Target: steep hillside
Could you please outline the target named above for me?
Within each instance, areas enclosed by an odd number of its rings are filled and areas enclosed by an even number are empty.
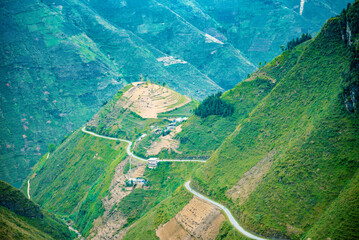
[[[0,181],[0,234],[3,239],[75,239],[75,234],[71,232],[65,224],[57,219],[52,215],[40,209],[35,203],[28,199],[18,190],[3,181]]]
[[[53,142],[59,143],[63,137],[80,126],[97,112],[103,103],[115,94],[117,90],[126,84],[141,79],[150,79],[161,84],[165,83],[187,95],[199,98],[222,89],[207,76],[188,63],[174,58],[160,51],[129,31],[112,25],[86,5],[77,1],[45,1],[27,0],[19,4],[15,1],[6,1],[1,3],[0,8],[3,23],[0,52],[3,60],[0,66],[1,76],[1,113],[0,120],[2,125],[0,142],[1,146],[1,155],[0,178],[18,186],[40,156],[46,152],[49,144]]]
[[[348,10],[343,11],[341,15],[328,21],[316,38],[287,51],[251,76],[247,81],[241,83],[222,97],[227,101],[240,99],[242,88],[247,94],[248,98],[241,102],[245,110],[253,97],[249,92],[246,85],[252,83],[253,94],[269,80],[276,80],[274,86],[268,88],[263,98],[250,107],[250,113],[243,116],[235,130],[220,146],[205,165],[201,166],[194,175],[194,186],[211,198],[223,202],[234,213],[244,227],[268,238],[295,239],[357,239],[359,225],[357,220],[358,190],[357,179],[359,163],[358,110],[357,100],[359,95],[357,34],[359,1]],[[189,217],[186,224],[175,225],[169,216],[165,222],[151,221],[159,215],[174,216],[184,210],[172,212],[165,207],[168,203],[176,204],[176,199],[168,198],[162,208],[154,209],[130,227],[124,239],[141,238],[156,239],[155,233],[167,240],[166,235],[161,235],[161,229],[166,228],[175,235],[187,236],[189,232],[182,230],[197,221],[198,215]],[[216,239],[245,239],[227,221],[222,224]],[[197,118],[191,117],[183,127],[188,126],[197,130],[205,128]],[[203,135],[210,137],[210,131],[215,131],[220,122],[216,121]],[[220,116],[210,116],[210,120],[217,119],[227,121]],[[199,145],[198,149],[204,149],[208,144]],[[255,78],[266,76],[267,81]],[[238,103],[234,116],[241,107]],[[177,197],[183,204],[184,198]]]
[[[162,138],[157,138],[153,139],[150,137],[142,139],[135,151],[138,155],[147,156],[158,156],[162,158],[181,158],[185,159],[192,158],[207,158],[220,146],[227,136],[231,134],[235,129],[237,125],[246,119],[248,115],[275,86],[296,63],[307,43],[306,43],[292,51],[285,52],[274,60],[275,64],[265,66],[253,74],[246,80],[241,82],[234,88],[224,93],[221,97],[224,101],[231,104],[234,108],[234,113],[230,116],[211,115],[204,118],[194,115],[181,125],[180,131],[174,132],[168,136],[169,140],[164,143]],[[159,151],[151,151],[153,147],[158,145],[169,146],[174,142],[178,144],[176,151],[168,147],[164,147]]]
[[[289,39],[307,31],[309,25],[314,27],[309,32],[318,30],[324,18],[336,13],[346,1],[317,1],[313,4],[307,2],[302,15],[298,15],[299,3],[273,3],[221,2],[147,0],[135,1],[101,1],[27,0],[20,3],[10,0],[0,2],[2,29],[0,53],[3,60],[0,67],[2,77],[0,90],[1,102],[1,112],[0,119],[2,127],[0,140],[1,152],[0,178],[18,187],[38,158],[46,152],[50,143],[57,143],[70,132],[75,130],[98,111],[102,104],[126,84],[143,79],[149,79],[161,84],[165,82],[174,90],[197,99],[202,99],[210,94],[231,88],[254,70],[257,63],[273,57],[279,50],[279,46]],[[269,14],[273,19],[263,24],[264,14]],[[246,11],[228,11],[229,8]]]
[[[72,134],[59,145],[55,147],[37,163],[21,188],[23,192],[29,191],[31,197],[45,209],[57,215],[70,221],[85,237],[98,238],[121,234],[123,230],[171,195],[189,176],[199,165],[199,163],[160,163],[156,169],[147,168],[147,163],[135,161],[130,157],[126,157],[126,149],[128,144],[121,141],[93,136],[80,130]],[[158,128],[167,126],[169,122],[168,118],[177,111],[189,114],[192,104],[192,100],[166,87],[147,82],[137,82],[128,85],[120,91],[106,104],[101,109],[88,124],[88,129],[107,136],[126,138],[132,141],[147,132],[151,132],[150,125],[154,125]],[[130,179],[141,178],[146,180],[146,184],[137,184],[130,186]],[[159,114],[167,114],[167,117],[153,116],[154,113]]]
[[[358,14],[358,1],[340,16],[330,19],[316,38],[302,47],[302,53],[294,65],[286,71],[283,78],[224,142],[205,165],[198,170],[194,177],[196,187],[208,195],[227,204],[237,216],[245,227],[265,236],[298,239],[314,225],[325,211],[339,211],[337,202],[347,202],[347,208],[354,208],[356,203],[350,199],[356,190],[350,187],[342,192],[343,188],[351,181],[359,166],[358,111],[355,103],[358,96],[357,62],[356,57]],[[356,228],[354,214],[337,212],[337,214],[350,214],[350,224],[343,223],[341,231],[347,231],[345,239],[350,239]],[[328,226],[329,217],[324,214],[317,226]],[[321,229],[327,237],[332,237],[333,232]],[[267,66],[275,66],[278,62],[274,60]],[[351,192],[346,200],[343,192]],[[309,234],[316,237],[314,228]]]
[[[27,0],[20,3],[16,1],[3,1],[0,6],[2,24],[1,29],[2,33],[0,51],[2,60],[0,64],[1,80],[0,94],[1,98],[1,135],[0,133],[1,155],[0,178],[18,186],[40,156],[47,151],[48,143],[60,140],[67,133],[75,129],[84,122],[86,118],[93,115],[102,103],[124,84],[118,81],[119,75],[117,68],[97,47],[87,35],[64,19],[59,8],[53,9],[35,0]]]
[[[275,64],[270,64],[263,67],[259,70],[251,75],[247,80],[243,81],[233,88],[222,95],[223,100],[233,105],[235,110],[232,116],[225,117],[216,115],[212,115],[205,118],[200,117],[195,115],[191,117],[182,125],[182,130],[177,136],[180,141],[179,151],[182,151],[184,155],[194,156],[205,155],[209,156],[220,146],[226,137],[234,131],[238,124],[242,123],[261,101],[285,76],[287,71],[293,67],[302,53],[304,45],[292,51],[285,52],[274,60]]]
[[[242,53],[229,44],[222,43],[223,38],[216,28],[220,26],[207,15],[200,12],[200,9],[193,7],[192,0],[187,3],[180,1],[163,1],[147,0],[122,2],[114,1],[108,1],[106,5],[101,1],[93,0],[88,3],[113,24],[129,30],[136,34],[161,51],[175,58],[181,59],[191,64],[221,87],[225,89],[231,88],[239,81],[243,80],[247,74],[257,69]],[[194,16],[215,32],[211,35],[203,30],[205,29],[196,27],[185,19],[189,16]],[[225,73],[222,69],[226,69]]]
[[[66,139],[55,151],[51,152],[48,159],[45,155],[35,166],[29,178],[31,187],[30,192],[32,199],[45,209],[57,215],[68,219],[74,222],[79,231],[89,231],[92,226],[92,220],[103,214],[104,208],[101,199],[108,194],[110,184],[115,171],[116,166],[125,159],[125,150],[126,144],[104,139],[94,137],[78,130]],[[21,189],[25,192],[27,190],[28,184],[24,184]]]
[[[320,29],[328,18],[336,15],[340,13],[342,9],[346,7],[347,3],[352,3],[352,0],[313,0],[309,1],[287,0],[272,1],[252,0],[224,0],[220,1],[212,0],[197,0],[196,2],[202,7],[202,11],[205,12],[221,26],[220,31],[232,45],[238,49],[252,62],[256,64],[270,61],[280,53],[280,46],[304,33],[316,34]],[[206,28],[210,31],[212,29]]]

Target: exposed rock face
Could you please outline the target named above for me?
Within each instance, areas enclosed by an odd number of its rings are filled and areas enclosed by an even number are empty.
[[[359,91],[359,87],[358,85],[354,85],[350,87],[349,88],[344,94],[344,104],[347,110],[348,111],[353,113],[358,111],[358,105]]]
[[[218,235],[220,226],[225,219],[219,208],[196,197],[194,197],[177,215],[168,222],[157,229],[156,234],[161,240],[180,239],[214,239]]]
[[[351,39],[352,35],[351,28],[350,30],[349,22],[347,22],[346,29],[347,44],[350,46],[352,43]]]

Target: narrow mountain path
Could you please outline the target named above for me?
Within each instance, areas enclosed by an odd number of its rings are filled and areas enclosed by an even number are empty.
[[[30,194],[30,178],[28,181],[27,192],[28,198],[31,199]],[[48,159],[50,155],[50,153],[48,153],[46,159]]]
[[[29,199],[31,199],[30,196],[30,180],[28,180],[27,194]]]
[[[252,239],[259,240],[267,240],[267,239],[259,237],[256,236],[248,232],[241,227],[235,219],[229,210],[224,206],[204,196],[193,190],[190,186],[190,181],[187,181],[185,184],[186,189],[193,194],[201,199],[202,199],[218,207],[224,211],[228,217],[229,220],[232,225],[240,232],[245,236]],[[83,132],[94,136],[97,137],[111,140],[120,141],[128,143],[128,145],[126,149],[128,155],[140,161],[148,162],[147,161],[149,160],[137,156],[132,153],[131,150],[132,142],[124,139],[110,137],[104,136],[88,131],[83,126],[82,130]],[[185,160],[177,159],[163,159],[157,161],[164,162],[201,162],[205,163],[207,161],[203,160],[189,160],[183,159]]]
[[[187,181],[185,184],[185,188],[190,192],[201,199],[202,199],[218,207],[224,211],[228,217],[229,220],[232,225],[240,232],[247,237],[252,239],[259,240],[267,240],[267,239],[259,237],[256,236],[248,232],[241,227],[235,219],[229,210],[224,206],[208,198],[193,190],[190,186],[190,181]]]
[[[146,162],[149,160],[136,156],[131,150],[132,142],[128,140],[117,138],[109,137],[97,134],[87,130],[86,130],[84,126],[82,129],[83,132],[97,137],[111,140],[120,141],[128,143],[128,145],[126,149],[127,154],[137,160]],[[188,159],[162,159],[157,161],[162,162],[200,162],[205,163],[206,161],[207,160],[203,160],[193,159],[194,160]]]

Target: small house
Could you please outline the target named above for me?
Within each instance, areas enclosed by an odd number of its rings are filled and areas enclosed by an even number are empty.
[[[148,167],[151,169],[157,168],[158,160],[159,162],[158,158],[149,158],[148,161]]]

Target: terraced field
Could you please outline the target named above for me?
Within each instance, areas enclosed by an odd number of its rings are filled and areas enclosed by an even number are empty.
[[[191,101],[191,99],[180,94],[168,88],[158,85],[150,83],[137,82],[132,84],[135,86],[125,92],[122,98],[124,102],[124,108],[127,109],[127,108],[141,116],[143,118],[157,118],[158,113],[162,113],[176,109],[185,105]]]

